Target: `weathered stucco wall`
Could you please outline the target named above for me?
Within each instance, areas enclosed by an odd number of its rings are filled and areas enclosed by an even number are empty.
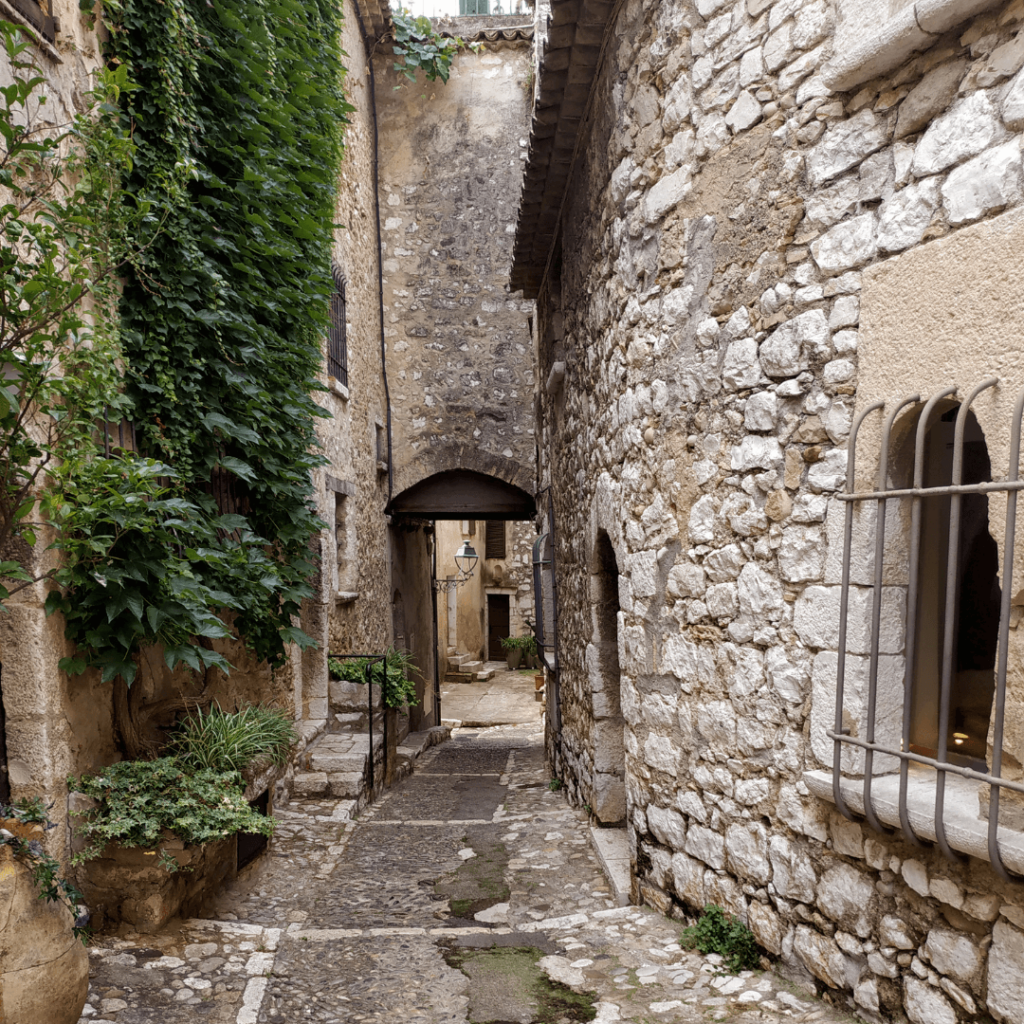
[[[892,71],[847,93],[831,93],[820,75],[832,51],[833,9],[819,0],[665,3],[632,1],[620,12],[597,86],[593,119],[570,185],[558,260],[538,299],[539,379],[564,360],[566,381],[543,391],[540,483],[553,489],[556,519],[562,707],[558,769],[574,799],[613,820],[626,814],[640,895],[667,910],[722,904],[748,922],[760,942],[796,975],[813,978],[868,1014],[904,1012],[917,1024],[990,1015],[1001,1021],[1023,1022],[1024,887],[1002,882],[980,856],[960,864],[840,817],[820,782],[831,763],[843,509],[833,495],[843,485],[852,415],[876,397],[892,401],[955,383],[962,397],[992,372],[1002,384],[978,401],[977,413],[997,476],[1004,474],[1011,404],[1023,383],[1020,291],[1021,129],[1024,125],[1024,5],[1017,0],[947,31]],[[902,703],[903,589],[893,585],[883,606],[883,654],[897,703],[880,705],[898,722]],[[960,790],[948,801],[972,829],[984,830],[976,793]],[[865,480],[878,456],[878,424],[869,418],[859,451]],[[865,605],[856,592],[851,663],[861,673]],[[1002,545],[1002,496],[989,502],[990,534]],[[1013,630],[1009,718],[1021,678]],[[864,552],[857,550],[854,584],[866,583]],[[1008,854],[1021,835],[1004,829]],[[857,757],[843,762],[856,778]]]
[[[384,231],[384,308],[393,416],[394,494],[443,469],[465,468],[498,476],[532,493],[535,455],[531,396],[535,382],[528,319],[534,305],[508,293],[508,273],[531,98],[528,89],[531,55],[527,42],[485,44],[479,53],[460,52],[448,83],[407,82],[396,75],[390,55],[375,60],[381,139],[380,157],[381,215]]]

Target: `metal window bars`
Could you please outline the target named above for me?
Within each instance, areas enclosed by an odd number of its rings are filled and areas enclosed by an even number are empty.
[[[989,785],[988,854],[993,869],[1005,880],[1016,880],[1005,867],[998,844],[999,798],[1003,787],[1024,794],[1024,783],[1001,778],[1017,497],[1024,484],[1019,475],[1024,391],[1018,396],[1014,407],[1008,470],[1004,481],[962,484],[964,432],[970,407],[979,394],[999,383],[995,376],[980,383],[959,406],[955,427],[951,484],[923,487],[926,435],[938,402],[957,396],[957,387],[943,388],[928,399],[917,421],[912,487],[891,489],[886,486],[891,432],[901,410],[920,401],[918,394],[898,402],[884,422],[875,491],[854,491],[856,440],[865,417],[886,407],[881,401],[869,405],[856,418],[848,441],[846,491],[836,496],[846,503],[845,510],[837,674],[835,727],[826,733],[834,741],[833,798],[838,810],[849,819],[855,817],[841,791],[843,743],[861,747],[865,752],[863,784],[864,818],[877,831],[885,831],[872,802],[873,763],[875,753],[899,759],[899,820],[906,837],[919,848],[927,845],[913,830],[908,810],[909,764],[913,762],[936,770],[934,825],[937,845],[951,861],[961,860],[948,841],[944,819],[946,776],[951,773]],[[958,553],[961,495],[1005,492],[1007,498],[995,694],[992,715],[992,765],[986,773],[948,761],[948,740],[958,584]],[[925,498],[950,495],[945,621],[940,678],[938,748],[934,758],[910,750],[911,702],[915,663],[921,538],[921,503]],[[907,497],[911,499],[910,543],[901,749],[875,742],[886,503]],[[876,502],[877,509],[865,739],[854,737],[844,725],[844,693],[854,505],[859,502]]]
[[[346,303],[345,280],[336,267],[333,274],[335,286],[330,302],[330,325],[328,341],[327,368],[328,374],[344,386],[348,387]]]

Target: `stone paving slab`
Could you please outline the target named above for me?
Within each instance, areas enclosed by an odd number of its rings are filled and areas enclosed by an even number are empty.
[[[355,820],[348,816],[354,805],[327,799],[298,799],[278,810],[279,825],[268,856],[224,892],[203,918],[176,924],[155,937],[124,934],[96,940],[89,1003],[81,1023],[142,1024],[258,1024],[398,1022],[403,1024],[573,1024],[577,1021],[688,1024],[711,1020],[743,1023],[792,1021],[836,1024],[853,1018],[770,972],[722,973],[720,959],[682,950],[678,940],[683,924],[647,908],[618,905],[595,852],[586,815],[567,806],[563,792],[551,792],[537,725],[455,732],[451,743],[425,751],[412,775]],[[468,799],[478,817],[463,820],[448,814]]]
[[[533,672],[509,671],[502,666],[489,679],[467,683],[447,684],[442,689],[442,714],[446,720],[457,720],[463,728],[478,728],[512,724],[530,724],[539,721],[540,705],[534,700],[535,686]],[[487,663],[489,668],[496,663]]]

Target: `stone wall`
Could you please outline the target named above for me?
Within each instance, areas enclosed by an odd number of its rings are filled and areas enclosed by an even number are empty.
[[[375,60],[381,137],[380,159],[381,215],[384,232],[384,308],[393,416],[394,495],[435,473],[454,468],[471,469],[500,477],[533,493],[535,446],[531,398],[535,381],[528,320],[534,305],[508,292],[508,271],[529,121],[531,51],[525,39],[512,43],[483,41],[479,53],[460,52],[448,83],[408,82],[395,74],[389,54]]]
[[[542,401],[540,486],[551,485],[556,514],[562,731],[555,765],[574,800],[591,805],[606,822],[627,816],[639,897],[676,914],[716,902],[736,913],[794,976],[809,977],[868,1016],[905,1012],[915,1024],[950,1022],[986,1012],[1001,1021],[1024,1022],[1024,982],[1015,966],[1024,950],[1024,886],[1001,881],[980,855],[958,864],[840,816],[830,802],[839,580],[842,560],[841,489],[853,414],[877,398],[893,401],[957,384],[962,397],[992,372],[1002,380],[975,408],[997,477],[1005,472],[1011,404],[1023,385],[1021,314],[1021,130],[1024,125],[1024,4],[1018,0],[966,21],[953,17],[914,38],[915,52],[843,72],[845,93],[830,90],[834,9],[820,0],[698,0],[698,4],[630,1],[620,11],[597,83],[591,122],[570,182],[557,259],[537,301]],[[883,608],[883,674],[901,680],[905,573],[897,550]],[[851,647],[854,734],[859,730],[868,591],[855,589]],[[964,846],[987,827],[971,790],[950,797]],[[878,459],[878,425],[869,419],[857,454],[867,483]],[[855,586],[871,583],[871,552],[858,540],[853,569]],[[1002,545],[1002,499],[989,502],[990,535]],[[1003,828],[1005,855],[1017,857],[1022,835]],[[899,718],[902,683],[883,714]],[[550,375],[554,362],[564,362],[564,385]],[[1022,684],[1014,666],[1010,702]]]

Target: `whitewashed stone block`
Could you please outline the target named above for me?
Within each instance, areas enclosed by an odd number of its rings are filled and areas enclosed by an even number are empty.
[[[987,212],[1019,201],[1021,197],[1021,172],[1022,162],[1019,138],[988,151],[962,165],[951,173],[942,188],[943,204],[950,222],[956,224],[978,219]]]
[[[662,120],[662,124],[666,134],[671,134],[677,131],[690,114],[692,107],[692,96],[690,78],[686,75],[680,75],[671,86],[665,98]]]
[[[974,988],[984,966],[985,958],[983,950],[979,948],[976,937],[941,927],[934,927],[929,933],[925,943],[925,949],[932,966],[940,973],[970,987]]]
[[[916,147],[913,168],[914,174],[923,177],[939,172],[981,152],[1000,139],[1002,132],[992,95],[984,90],[970,93],[958,100],[950,110],[934,121]]]
[[[675,598],[701,598],[706,590],[705,571],[702,566],[691,563],[683,563],[673,567],[669,575],[666,591],[669,596]]]
[[[956,95],[958,86],[967,66],[966,61],[956,60],[941,64],[929,71],[904,99],[900,106],[895,134],[898,140],[919,131],[950,105]]]
[[[698,156],[710,155],[716,152],[730,140],[731,134],[723,116],[719,113],[713,112],[700,118],[697,126],[696,151]]]
[[[675,891],[678,896],[694,908],[702,908],[706,903],[705,889],[703,880],[705,869],[703,864],[684,853],[675,853],[672,858],[672,869]]]
[[[766,651],[764,664],[768,682],[784,702],[795,705],[802,704],[810,688],[812,655],[806,649],[797,647],[789,648],[774,646]]]
[[[842,989],[847,987],[850,980],[849,975],[856,973],[851,970],[846,957],[839,949],[835,942],[804,925],[798,925],[794,937],[794,950],[809,971],[817,978],[833,988]]]
[[[825,651],[815,656],[812,668],[812,692],[810,726],[811,750],[821,766],[832,769],[834,758],[834,741],[826,733],[835,727],[838,656],[835,652]],[[900,747],[904,692],[903,687],[904,659],[900,656],[879,656],[876,698],[875,741],[895,749]],[[854,737],[867,737],[867,705],[869,674],[868,658],[856,655],[847,655],[845,664],[843,714],[843,724]],[[841,766],[843,771],[852,774],[863,774],[864,750],[851,744],[843,744],[841,750]],[[872,770],[878,775],[898,770],[898,758],[875,753]]]
[[[810,245],[814,260],[822,270],[832,272],[850,269],[872,259],[877,251],[876,225],[874,213],[866,213],[838,224]]]
[[[1000,919],[993,927],[993,941],[989,954],[987,974],[988,1009],[996,1019],[1007,1024],[1024,1024],[1024,971],[1020,968],[1024,961],[1024,934]]]
[[[739,79],[741,86],[745,87],[763,80],[764,74],[764,64],[762,46],[757,46],[747,51],[741,58],[739,70]]]
[[[768,857],[767,831],[761,823],[749,825],[733,825],[727,828],[725,842],[728,868],[738,875],[761,884],[766,884],[772,875]]]
[[[712,585],[706,589],[705,602],[709,615],[716,620],[730,620],[735,617],[738,611],[737,585],[731,582]]]
[[[737,714],[730,701],[701,702],[697,710],[697,730],[712,749],[727,751],[735,748],[736,736]]]
[[[862,939],[870,937],[873,921],[873,911],[876,895],[873,883],[867,876],[848,864],[842,863],[829,868],[820,879],[817,888],[817,904],[826,915],[846,930],[854,933]]]
[[[775,834],[770,841],[770,858],[773,875],[773,882],[778,893],[785,898],[807,903],[814,902],[817,877],[813,864],[804,849],[785,836]]]
[[[760,104],[748,91],[743,90],[725,116],[726,123],[734,133],[745,131],[761,120],[762,109]]]
[[[685,842],[686,829],[684,819],[677,811],[652,805],[646,808],[646,813],[649,830],[662,844],[674,850],[682,850]]]
[[[782,611],[783,602],[781,585],[777,579],[755,563],[747,563],[741,572],[738,582],[738,592],[740,613],[758,625],[764,625],[777,621]]]
[[[740,390],[755,386],[761,378],[761,366],[758,359],[758,345],[754,338],[743,338],[730,344],[726,350],[721,373],[723,386],[728,390]]]
[[[689,518],[689,536],[692,543],[697,544],[713,543],[714,537],[715,502],[711,495],[705,495],[692,506]]]
[[[938,190],[939,178],[930,178],[903,189],[882,204],[879,213],[878,242],[880,250],[890,252],[901,251],[920,242],[939,205]]]
[[[904,980],[904,1009],[909,1019],[915,1024],[956,1024],[957,1016],[947,998],[937,989],[924,980],[912,975],[905,975]]]
[[[775,429],[778,416],[778,399],[773,391],[757,392],[748,399],[744,412],[744,425],[747,430],[769,432]]]
[[[833,331],[843,327],[856,326],[859,321],[859,297],[855,295],[841,296],[835,300],[828,322],[829,329]]]
[[[828,130],[807,156],[807,173],[810,184],[816,188],[837,175],[855,166],[872,153],[884,147],[886,143],[885,131],[875,115],[870,109],[864,109],[848,119],[837,124]]]
[[[644,762],[650,767],[676,778],[678,771],[679,751],[670,738],[656,733],[651,732],[643,745],[643,754]]]
[[[841,586],[810,586],[805,589],[796,602],[794,610],[794,627],[801,640],[809,647],[838,650]],[[903,651],[905,643],[905,591],[898,587],[883,587],[879,642],[879,651],[884,654],[898,654]],[[871,615],[873,604],[873,588],[851,587],[849,593],[846,644],[847,650],[855,654],[870,654]]]
[[[717,870],[723,868],[725,864],[724,836],[700,825],[691,825],[687,832],[685,852]]]
[[[808,471],[807,478],[808,486],[813,492],[834,491],[842,487],[846,477],[847,453],[842,450],[834,450],[827,452],[824,458],[812,465]]]
[[[710,580],[715,583],[729,582],[736,579],[747,560],[739,546],[735,544],[731,544],[712,552],[705,558],[704,567]]]
[[[733,794],[733,799],[742,806],[752,807],[762,803],[767,800],[770,794],[770,782],[765,778],[760,778],[740,780],[736,783]]]
[[[783,529],[782,541],[778,551],[779,567],[782,577],[789,582],[811,581],[821,578],[824,567],[827,547],[824,532],[821,527],[810,525],[795,525]]]
[[[1024,127],[1024,71],[1020,71],[1015,77],[1004,97],[1001,110],[1003,120],[1008,128],[1015,130],[1019,130]]]
[[[823,310],[816,309],[805,312],[779,326],[761,346],[760,355],[761,367],[766,375],[772,377],[792,377],[807,369],[811,360],[818,361],[826,359],[830,353],[828,321]]]
[[[908,927],[907,923],[895,915],[884,915],[880,922],[879,929],[879,935],[883,946],[904,950],[915,949],[918,944]]]
[[[658,568],[656,555],[655,551],[643,551],[626,557],[626,571],[630,580],[634,596],[640,598],[649,598],[654,596],[657,591]]]
[[[787,931],[787,925],[779,915],[769,906],[757,900],[751,900],[748,909],[748,926],[751,930],[757,942],[770,953],[775,956],[779,956],[782,952],[782,944]]]
[[[719,664],[730,694],[733,699],[741,699],[753,693],[761,687],[764,681],[763,655],[757,649],[725,642],[719,648]]]
[[[771,469],[783,461],[783,454],[779,443],[775,438],[756,435],[747,435],[742,440],[740,445],[732,447],[730,464],[733,471],[746,472],[756,469]]]
[[[710,646],[696,643],[679,634],[673,634],[666,639],[663,649],[662,660],[662,669],[683,681],[684,692],[696,686],[706,686],[712,684],[716,677],[716,662],[714,650]]]
[[[792,24],[783,24],[781,27],[771,33],[766,40],[763,47],[763,62],[769,71],[774,72],[783,67],[794,51],[791,36]]]
[[[661,219],[689,194],[692,188],[692,176],[689,166],[683,166],[657,182],[647,193],[644,202],[646,221],[652,223]]]

